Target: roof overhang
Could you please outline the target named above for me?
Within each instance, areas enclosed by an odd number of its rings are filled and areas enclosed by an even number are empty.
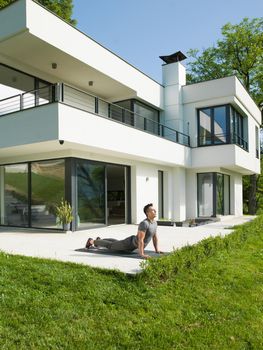
[[[156,106],[161,107],[161,85],[156,82],[95,41],[32,0],[18,0],[0,11],[0,60],[6,64],[11,63],[13,67],[25,71],[29,74],[35,75],[52,83],[62,81],[109,100],[122,99],[136,97],[141,98]]]

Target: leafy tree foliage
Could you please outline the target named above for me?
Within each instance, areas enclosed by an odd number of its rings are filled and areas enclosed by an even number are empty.
[[[53,12],[66,21],[73,25],[76,25],[76,20],[71,18],[73,10],[73,5],[72,0],[37,0],[37,2],[38,2]],[[10,4],[16,0],[0,0],[0,8],[2,8]]]
[[[228,23],[222,27],[222,39],[218,40],[216,45],[206,49],[200,54],[198,50],[189,50],[188,55],[193,59],[189,64],[190,70],[187,76],[188,82],[198,82],[213,79],[220,78],[231,75],[236,75],[250,93],[260,108],[263,109],[263,18],[255,18],[251,20],[244,18],[240,24],[234,25]],[[263,175],[258,176],[256,174],[243,177],[244,199],[244,211],[254,215],[259,207],[263,209],[262,191],[263,187]]]
[[[263,104],[263,18],[255,18],[251,20],[244,18],[240,24],[234,25],[228,23],[222,27],[222,39],[217,41],[217,45],[206,49],[200,54],[198,50],[191,50],[187,53],[194,60],[188,64],[190,69],[187,79],[191,82],[198,82],[211,79],[220,78],[231,75],[237,75],[254,98],[258,105]]]
[[[251,178],[256,182],[255,186],[256,190],[255,197],[254,196],[256,210],[257,214],[262,214],[263,212],[263,175],[261,172],[261,175],[257,176],[244,176],[243,179],[243,196],[244,200],[243,201],[243,205],[244,213],[250,213],[251,211],[249,200],[251,193],[250,194],[251,188]],[[261,169],[263,169],[263,158],[261,158]]]
[[[0,8],[2,8],[6,6],[15,1],[16,0],[0,0]]]

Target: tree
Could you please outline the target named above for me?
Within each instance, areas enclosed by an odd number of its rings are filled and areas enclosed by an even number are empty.
[[[63,19],[73,25],[74,25],[78,24],[76,20],[71,18],[73,10],[73,5],[72,0],[37,0],[37,3],[38,2]],[[16,0],[0,0],[0,9],[10,4]]]
[[[211,79],[220,78],[231,75],[236,75],[242,82],[260,108],[263,104],[263,18],[255,18],[251,20],[244,18],[240,24],[234,25],[227,23],[222,28],[222,39],[217,41],[217,45],[206,49],[200,54],[198,50],[189,50],[188,55],[193,59],[189,64],[190,70],[187,76],[188,82],[198,82]],[[255,215],[258,203],[257,198],[257,184],[260,182],[257,175],[254,174],[249,177],[249,185],[246,177],[244,177],[244,198],[248,203],[248,212]]]
[[[250,93],[258,105],[263,104],[263,18],[256,18],[251,20],[244,18],[240,24],[234,25],[228,23],[222,27],[222,33],[223,39],[217,41],[217,45],[213,47],[204,50],[200,56],[198,50],[190,50],[187,54],[195,60],[188,64],[190,68],[187,79],[191,82],[198,82],[210,79],[220,78],[231,75],[235,75],[239,78]]]

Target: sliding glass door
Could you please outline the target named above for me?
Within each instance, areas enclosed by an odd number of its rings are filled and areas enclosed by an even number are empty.
[[[76,162],[76,205],[77,209],[76,216],[76,225],[78,229],[87,228],[104,225],[108,225],[126,223],[128,220],[128,168],[125,166],[108,164],[77,159]]]
[[[198,217],[212,217],[218,215],[230,215],[230,176],[225,174],[217,173],[201,173],[197,175],[198,189]]]
[[[213,174],[211,173],[204,173],[196,175],[198,176],[198,216],[203,217],[209,217],[213,216]]]
[[[61,229],[56,216],[56,207],[60,202],[64,198],[72,204],[74,219],[72,225],[72,230],[89,228],[97,226],[127,223],[129,222],[130,184],[130,167],[74,158],[67,159],[60,159],[36,161],[26,163],[0,166],[0,225],[54,229]]]
[[[89,162],[84,160],[77,160],[77,209],[78,207],[77,216],[77,222],[78,228],[87,227],[91,227],[95,225],[105,224],[105,165],[95,164]]]
[[[117,165],[107,165],[107,172],[106,176],[107,182],[107,219],[109,225],[116,224],[121,224],[126,222],[126,196],[127,198],[126,191],[126,167]]]
[[[31,173],[31,196],[30,217],[31,225],[32,227],[51,228],[58,228],[56,215],[55,208],[60,202],[62,198],[65,198],[65,163],[64,159],[60,159],[56,160],[52,160],[35,162],[30,163]]]
[[[15,165],[9,165],[0,167],[0,201],[1,223],[2,225],[19,226],[27,227],[28,225],[28,168],[28,164],[17,164]]]

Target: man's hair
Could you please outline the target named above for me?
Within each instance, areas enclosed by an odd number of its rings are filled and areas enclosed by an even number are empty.
[[[151,208],[153,205],[154,204],[150,203],[146,205],[145,205],[143,209],[144,212],[147,217],[147,213],[150,206]]]

